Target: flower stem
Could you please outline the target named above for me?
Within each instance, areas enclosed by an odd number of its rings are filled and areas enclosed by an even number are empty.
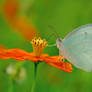
[[[12,79],[9,75],[10,83],[10,87],[8,88],[10,88],[9,92],[13,92],[13,84]]]
[[[34,79],[32,87],[31,92],[35,92],[35,88],[36,78],[37,72],[38,62],[36,63],[34,63]]]

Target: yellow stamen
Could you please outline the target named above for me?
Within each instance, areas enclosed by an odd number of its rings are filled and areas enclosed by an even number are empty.
[[[43,52],[44,48],[48,45],[46,41],[47,40],[43,40],[39,37],[40,38],[34,38],[31,42],[33,46],[33,52],[35,56],[40,56]]]

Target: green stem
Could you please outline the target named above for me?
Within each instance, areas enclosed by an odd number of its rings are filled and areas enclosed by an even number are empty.
[[[12,77],[10,76],[9,75],[10,81],[10,88],[9,92],[15,92],[14,88],[15,84],[14,86],[14,81]]]
[[[31,92],[35,92],[36,79],[37,71],[38,62],[36,63],[34,63],[34,79],[32,87]]]
[[[13,92],[13,84],[12,79],[9,75],[10,83],[10,87],[8,88],[10,88],[9,92]]]

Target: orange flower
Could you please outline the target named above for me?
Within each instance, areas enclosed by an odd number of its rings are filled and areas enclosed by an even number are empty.
[[[32,26],[32,22],[31,24],[30,21],[25,17],[17,17],[13,20],[12,25],[12,27],[16,29],[17,29],[18,33],[19,31],[23,37],[27,40],[31,40],[36,36],[37,36],[38,33],[36,28],[33,24]]]
[[[8,21],[9,22],[11,22],[13,20],[17,13],[19,9],[19,4],[17,0],[6,0],[3,4],[3,8],[2,6],[3,10],[3,13],[5,17]]]
[[[0,44],[0,51],[4,50],[5,48],[6,47]]]
[[[2,51],[0,51],[0,59],[14,59],[19,61],[30,60],[34,62],[37,62],[42,61],[50,65],[59,69],[68,73],[71,73],[72,72],[72,68],[71,64],[68,63],[63,61],[60,61],[60,59],[63,59],[63,56],[50,56],[47,54],[43,54],[43,52],[44,48],[48,45],[46,41],[41,39],[41,38],[36,39],[35,37],[31,42],[33,46],[33,53],[29,53],[23,50],[17,49],[6,49]]]
[[[19,17],[18,13],[20,9],[19,4],[20,6],[19,0],[5,0],[2,6],[4,7],[2,7],[3,13],[3,14],[9,25],[10,26],[14,29],[16,29],[12,31],[17,31],[27,40],[32,40],[34,36],[37,36],[38,32],[35,26],[32,25],[32,23],[30,23],[29,19],[26,18],[28,17],[20,16]]]

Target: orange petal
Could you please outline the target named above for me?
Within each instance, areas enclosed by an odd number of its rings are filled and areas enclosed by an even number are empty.
[[[43,62],[44,61],[47,63],[51,62],[55,62],[59,60],[64,59],[64,57],[62,56],[46,56],[48,57],[44,56],[41,58],[43,58]]]
[[[29,53],[23,50],[17,49],[10,49],[6,50],[0,51],[0,59],[14,59],[19,61],[30,60],[36,62],[38,61],[38,57],[37,59],[34,55],[33,57],[33,53]]]
[[[58,62],[48,63],[48,64],[61,70],[68,73],[71,73],[73,69],[72,68],[71,64],[69,63],[63,62],[65,61],[62,61]]]
[[[63,59],[63,56],[59,57],[60,56],[51,56],[53,57],[48,57],[44,58],[44,62],[45,62],[50,65],[63,71],[69,73],[71,73],[73,69],[72,68],[71,64],[63,61],[59,61],[58,58]]]

